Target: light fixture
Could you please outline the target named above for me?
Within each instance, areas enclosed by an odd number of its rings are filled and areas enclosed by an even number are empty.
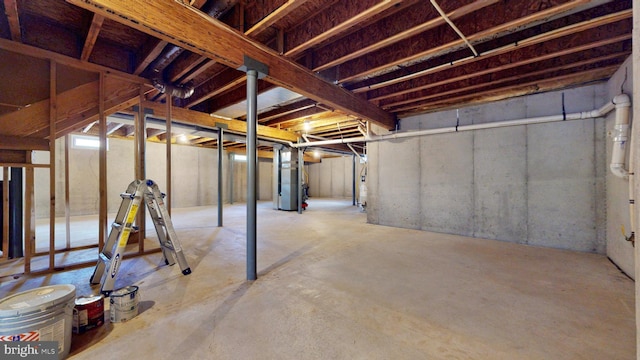
[[[313,153],[314,158],[320,158],[321,156],[321,154],[319,150],[314,150]]]
[[[305,120],[303,126],[304,131],[306,132],[310,131],[312,127],[311,128],[311,123],[307,120]]]
[[[188,139],[186,135],[185,134],[181,134],[177,136],[177,142],[181,144],[186,144],[188,143]]]

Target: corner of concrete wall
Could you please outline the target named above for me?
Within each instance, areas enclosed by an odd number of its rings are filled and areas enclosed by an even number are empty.
[[[612,140],[611,136],[606,136],[603,152],[606,156],[605,164],[606,197],[605,201],[606,217],[606,254],[616,265],[630,277],[635,278],[635,270],[634,248],[623,236],[621,230],[623,226],[628,236],[630,231],[629,208],[628,209],[629,189],[628,180],[618,178],[609,171],[609,163],[611,158]],[[607,82],[606,95],[609,100],[622,92],[631,95],[633,91],[633,72],[632,60],[630,56]],[[611,112],[604,120],[605,133],[609,134],[613,129],[615,121],[615,113]],[[630,148],[627,146],[628,156]]]

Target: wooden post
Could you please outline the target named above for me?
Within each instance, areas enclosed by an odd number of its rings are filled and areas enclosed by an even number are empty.
[[[172,94],[168,92],[166,100],[167,107],[166,126],[166,193],[166,197],[165,202],[169,215],[171,215],[172,203],[172,159],[172,129],[171,125],[172,117]]]
[[[9,213],[9,167],[5,166],[3,168],[3,195],[2,199],[3,213],[3,236],[2,249],[3,253],[2,258],[7,260],[9,252]]]
[[[142,85],[140,88],[138,112],[136,117],[135,128],[135,159],[136,167],[135,171],[136,175],[136,179],[142,180],[146,179],[145,163],[146,149],[146,129],[143,105],[145,101],[144,89]],[[139,230],[139,240],[138,245],[140,254],[144,252],[144,241],[146,237],[146,227],[145,206],[139,206],[137,217],[137,222]]]
[[[29,274],[31,271],[31,256],[34,252],[35,246],[35,220],[34,197],[35,170],[33,166],[27,166],[25,169],[25,198],[24,211],[25,215],[24,222],[25,235],[24,233],[25,243],[25,257],[24,268],[25,274]],[[32,164],[32,151],[26,151],[27,156],[26,160],[28,164]]]
[[[100,142],[99,153],[99,250],[103,249],[106,237],[107,223],[107,139],[106,135],[107,129],[107,123],[105,113],[104,97],[105,95],[105,77],[104,72],[100,72],[99,89],[99,138]]]
[[[55,208],[56,182],[56,176],[55,155],[56,147],[55,143],[56,137],[57,101],[57,66],[55,61],[51,59],[50,64],[50,114],[49,150],[50,154],[49,158],[50,188],[49,186],[50,198],[50,213],[49,264],[49,270],[53,271],[55,267],[55,217],[56,213]]]
[[[70,251],[71,245],[71,241],[70,218],[70,176],[69,163],[70,155],[69,157],[70,140],[70,136],[66,134],[65,139],[65,155],[64,153],[65,161],[65,214],[66,236],[66,249]]]

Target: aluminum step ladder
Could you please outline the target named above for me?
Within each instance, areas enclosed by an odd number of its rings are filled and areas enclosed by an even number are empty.
[[[177,261],[184,275],[190,274],[191,270],[182,251],[182,247],[173,227],[172,223],[164,202],[164,194],[160,192],[156,183],[151,180],[136,180],[130,183],[125,193],[120,194],[122,202],[113,223],[107,240],[99,256],[98,261],[90,280],[91,285],[101,284],[101,293],[107,296],[113,291],[115,281],[135,218],[142,201],[146,204],[155,227],[166,265],[174,265]]]

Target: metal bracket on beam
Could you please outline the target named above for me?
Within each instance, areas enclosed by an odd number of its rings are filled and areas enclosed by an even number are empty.
[[[250,70],[255,70],[257,73],[257,79],[261,79],[269,75],[269,70],[267,65],[244,54],[244,64],[237,69],[241,71],[246,72]]]
[[[224,130],[228,130],[228,124],[216,122],[215,125],[216,128]]]

